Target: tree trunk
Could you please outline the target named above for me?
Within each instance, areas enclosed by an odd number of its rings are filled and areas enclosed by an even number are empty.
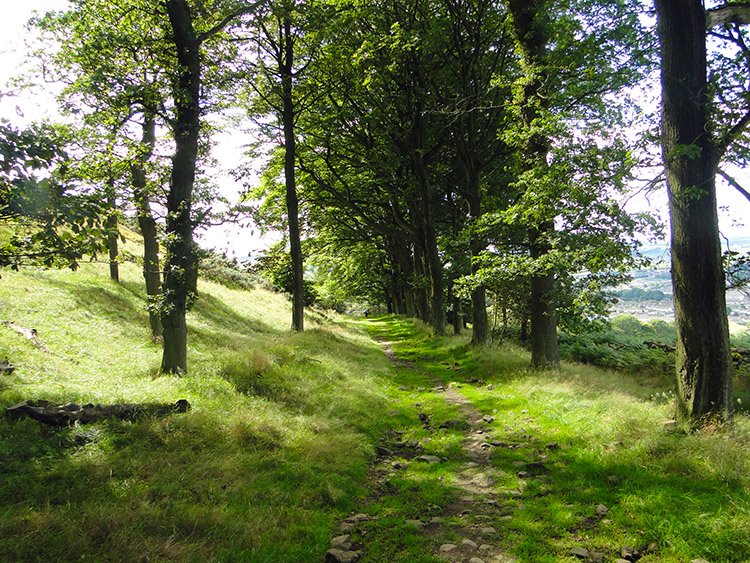
[[[108,184],[107,195],[109,210],[105,225],[107,230],[107,243],[109,258],[110,279],[115,282],[119,283],[119,269],[118,256],[119,252],[118,245],[119,238],[118,221],[114,188],[114,179],[109,179]]]
[[[145,282],[148,305],[149,321],[153,340],[160,339],[162,335],[162,328],[161,317],[157,309],[158,299],[161,292],[161,276],[159,266],[159,248],[156,223],[150,207],[145,169],[145,163],[152,157],[155,140],[155,112],[145,111],[142,129],[142,137],[139,153],[130,166],[134,200],[137,212],[139,226],[143,237],[143,275]]]
[[[556,312],[556,305],[554,296],[555,282],[554,273],[545,273],[533,274],[531,278],[531,292],[530,307],[532,366],[543,368],[558,368],[560,362],[557,335]],[[536,260],[547,254],[549,249],[543,241],[543,234],[552,229],[553,225],[548,224],[539,229],[531,229],[529,235],[531,251],[531,257]]]
[[[725,284],[716,206],[715,179],[717,160],[709,132],[706,48],[705,42],[706,16],[701,0],[657,0],[658,32],[661,44],[662,122],[662,147],[667,176],[671,224],[672,274],[677,335],[676,385],[678,417],[694,425],[717,420],[730,420],[732,415],[732,368],[725,297]]]
[[[293,62],[294,52],[290,18],[286,17],[284,21],[284,52],[280,53],[279,66],[282,83],[282,99],[283,103],[282,116],[284,135],[285,161],[284,167],[286,195],[286,203],[289,231],[290,249],[293,273],[292,308],[292,330],[300,332],[304,330],[304,271],[300,237],[298,202],[295,177],[296,143],[294,127],[295,114],[293,96]]]
[[[489,341],[489,333],[486,298],[486,290],[484,285],[479,285],[472,292],[472,346],[485,346]],[[465,161],[467,184],[467,197],[471,219],[478,220],[482,215],[480,181],[479,173],[471,161],[471,157],[467,155]],[[471,258],[471,273],[476,274],[480,267],[473,259],[479,256],[485,246],[484,242],[475,236],[470,242]]]
[[[417,103],[412,130],[411,159],[414,174],[416,178],[421,202],[421,227],[423,247],[427,273],[430,281],[430,302],[431,314],[428,322],[433,328],[437,335],[445,335],[445,317],[443,287],[443,267],[439,255],[437,245],[437,237],[434,218],[431,188],[423,155],[424,147],[424,127],[421,103]]]
[[[512,29],[525,73],[519,101],[522,125],[526,137],[521,146],[524,172],[547,168],[547,156],[552,143],[538,123],[548,102],[542,92],[546,77],[547,68],[545,50],[550,38],[550,29],[544,20],[549,9],[548,0],[505,0],[512,19]],[[532,366],[559,368],[559,358],[554,291],[555,285],[554,272],[541,272],[531,276],[531,301],[530,310],[531,322]],[[551,218],[529,226],[530,255],[537,261],[550,250],[543,236],[555,228]]]
[[[164,282],[164,307],[162,315],[164,345],[161,370],[167,373],[187,373],[187,337],[186,310],[196,294],[197,272],[197,259],[193,238],[193,227],[191,217],[192,198],[198,149],[200,122],[200,94],[201,74],[199,49],[200,43],[195,32],[189,7],[185,0],[166,0],[166,7],[172,29],[179,65],[179,77],[174,86],[173,94],[176,111],[174,131],[176,149],[172,159],[171,183],[167,201],[166,245],[167,249]]]

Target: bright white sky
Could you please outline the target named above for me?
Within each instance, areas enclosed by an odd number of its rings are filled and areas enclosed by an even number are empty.
[[[67,0],[26,0],[22,2],[9,2],[3,8],[0,20],[0,85],[0,92],[7,93],[6,81],[17,73],[25,52],[24,37],[27,33],[24,26],[34,11],[62,10],[68,6]],[[720,179],[717,184],[718,192],[720,225],[724,235],[729,237],[750,236],[750,202]],[[214,228],[203,238],[204,244],[242,256],[259,248],[268,248],[269,241],[259,241],[247,231],[241,231],[235,228]],[[0,117],[22,126],[24,122],[16,110],[16,105],[27,119],[38,119],[50,111],[54,112],[54,104],[50,99],[25,97],[19,99],[5,96],[0,100]],[[216,154],[225,170],[231,168],[242,152],[237,140],[232,144],[228,134],[227,140],[222,142]],[[659,211],[662,219],[667,219],[666,206],[666,194],[652,195],[649,202],[638,198],[632,202],[641,210]],[[218,181],[229,198],[236,198],[239,188],[225,173]],[[745,188],[750,190],[750,171],[735,170],[731,171]]]

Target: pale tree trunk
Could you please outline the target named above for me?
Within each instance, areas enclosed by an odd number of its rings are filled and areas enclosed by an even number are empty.
[[[164,308],[162,315],[164,345],[161,370],[168,373],[187,373],[187,334],[186,313],[189,303],[195,296],[197,277],[197,259],[193,237],[191,214],[192,198],[198,149],[200,121],[200,107],[199,103],[201,76],[199,49],[200,43],[193,28],[192,17],[186,0],[167,0],[166,8],[174,35],[173,40],[177,50],[179,65],[179,78],[174,91],[176,118],[174,131],[176,149],[172,161],[171,185],[167,200],[167,251],[164,280]]]
[[[677,415],[681,420],[697,425],[715,420],[724,421],[732,418],[732,367],[725,297],[725,283],[718,226],[715,187],[715,178],[718,162],[709,132],[706,47],[705,43],[706,17],[701,0],[657,0],[658,31],[661,44],[662,122],[662,146],[669,192],[672,272],[677,338]]]

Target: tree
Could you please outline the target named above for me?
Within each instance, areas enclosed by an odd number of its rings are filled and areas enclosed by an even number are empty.
[[[32,126],[22,132],[6,123],[0,123],[0,221],[11,226],[10,235],[0,246],[0,266],[9,266],[16,269],[22,265],[40,265],[46,267],[69,267],[76,270],[79,260],[86,255],[94,255],[105,249],[106,233],[101,218],[103,209],[98,200],[82,188],[72,185],[67,177],[68,157],[64,149],[66,143],[65,136],[48,126]]]
[[[250,84],[257,102],[251,112],[265,114],[270,109],[280,125],[284,159],[283,172],[285,188],[284,195],[292,271],[292,330],[302,331],[304,327],[305,290],[304,275],[304,261],[301,243],[299,200],[297,189],[297,146],[298,122],[310,92],[304,92],[303,75],[308,70],[311,47],[308,39],[313,36],[311,22],[315,17],[313,3],[304,5],[286,1],[270,2],[256,20],[257,32],[253,42],[257,48],[253,53],[250,69]]]
[[[709,19],[701,1],[657,0],[658,34],[660,38],[662,101],[661,141],[669,195],[671,228],[672,275],[677,335],[676,383],[677,389],[677,416],[694,426],[714,420],[729,421],[733,414],[732,391],[732,369],[725,295],[725,281],[717,216],[715,179],[720,161],[732,144],[745,132],[750,121],[750,109],[743,97],[739,99],[740,114],[725,112],[730,117],[728,125],[719,126],[716,114],[712,115],[712,100],[709,86],[706,32],[708,25],[738,25],[744,12],[740,5],[728,5],[710,12]],[[747,50],[740,35],[735,36],[741,45],[740,53],[746,60]],[[728,100],[719,90],[719,100]]]

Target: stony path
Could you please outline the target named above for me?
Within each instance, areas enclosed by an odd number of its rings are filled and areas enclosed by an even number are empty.
[[[500,533],[492,524],[512,519],[513,511],[524,506],[518,499],[523,494],[517,489],[498,490],[497,483],[506,473],[490,464],[491,449],[503,444],[496,440],[495,421],[491,415],[483,415],[454,386],[444,387],[441,382],[433,381],[432,393],[439,393],[441,398],[449,404],[457,406],[462,418],[444,421],[441,426],[464,431],[465,437],[462,446],[466,461],[458,469],[451,484],[459,493],[455,501],[442,509],[441,516],[407,521],[420,533],[433,538],[438,546],[434,555],[450,563],[511,563],[517,561],[497,546]],[[333,563],[348,563],[359,559],[360,551],[366,553],[366,544],[359,552],[352,547],[348,533],[369,516],[359,514],[345,520],[341,525],[342,535],[334,539],[326,560]],[[393,454],[384,448],[373,473],[373,481],[384,480],[396,471],[404,469],[403,464],[393,459]],[[408,366],[417,369],[412,361],[397,358],[387,342],[382,342],[383,350],[393,365],[399,367]],[[427,463],[441,463],[438,456],[414,455],[415,460]],[[429,413],[420,413],[426,428],[437,432],[438,428],[430,427]],[[403,387],[401,391],[410,392],[416,390]]]

